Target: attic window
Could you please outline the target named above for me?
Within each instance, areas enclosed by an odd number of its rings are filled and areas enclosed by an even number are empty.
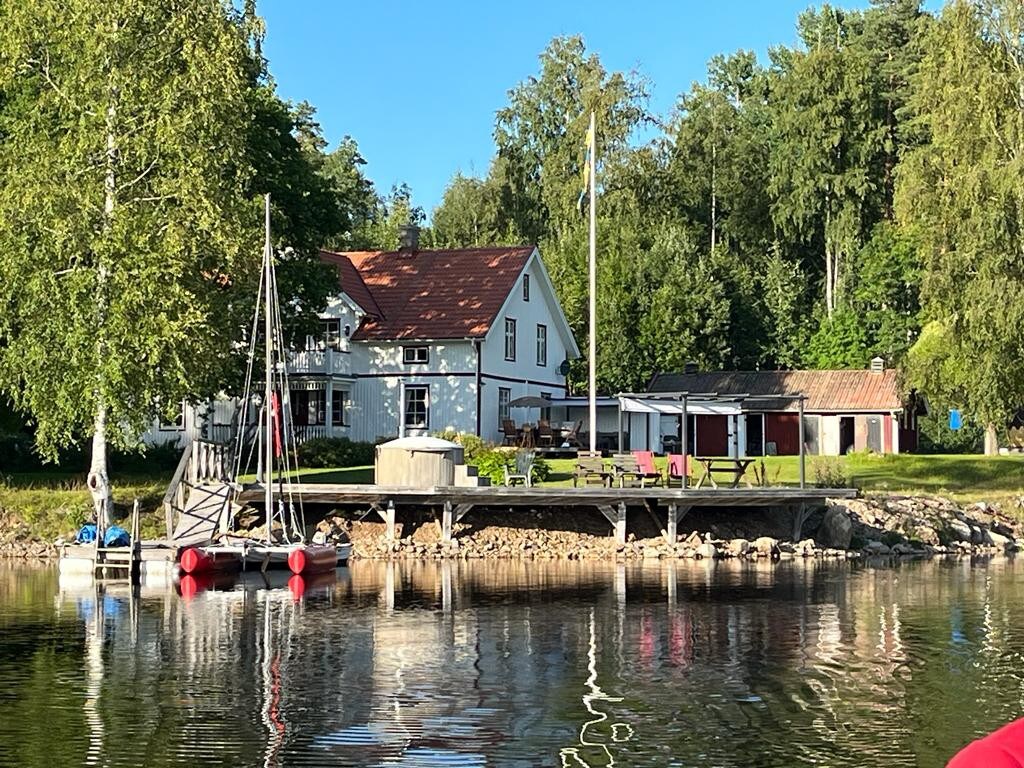
[[[530,278],[529,274],[523,274],[523,302],[530,302]]]
[[[403,349],[403,364],[425,364],[429,362],[429,351],[427,346],[405,346]]]

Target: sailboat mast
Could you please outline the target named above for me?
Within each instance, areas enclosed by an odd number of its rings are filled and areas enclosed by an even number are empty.
[[[266,510],[266,541],[271,542],[273,509],[272,486],[274,449],[272,400],[273,392],[272,281],[272,257],[270,211],[270,193],[265,195],[265,207],[264,292],[265,304],[264,308],[265,318],[265,378],[264,413],[265,417],[263,447],[265,452],[264,461],[264,491]]]

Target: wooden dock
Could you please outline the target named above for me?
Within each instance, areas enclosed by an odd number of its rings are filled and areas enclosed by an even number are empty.
[[[308,504],[329,505],[337,507],[356,506],[376,513],[386,525],[388,538],[395,538],[395,510],[400,507],[438,508],[443,542],[451,541],[453,525],[475,508],[499,508],[578,507],[596,509],[607,519],[618,542],[625,543],[627,515],[631,507],[659,517],[665,515],[664,535],[668,541],[675,543],[678,523],[693,507],[718,508],[755,507],[791,510],[793,517],[793,540],[799,540],[802,527],[812,507],[824,505],[827,499],[855,498],[856,489],[842,489],[769,487],[692,489],[654,487],[650,488],[630,488],[504,487],[500,486],[411,488],[370,485],[323,484],[285,484],[282,490]],[[237,501],[258,505],[264,497],[261,483],[243,486]]]

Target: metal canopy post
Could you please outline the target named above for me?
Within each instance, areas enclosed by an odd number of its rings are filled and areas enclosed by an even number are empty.
[[[687,397],[684,393],[682,397],[681,428],[680,444],[683,461],[681,487],[686,490],[688,484],[688,456],[689,452],[688,437],[688,419],[687,410],[688,402]]]
[[[804,405],[805,398],[802,394],[798,399],[798,415],[799,423],[798,427],[799,435],[799,474],[800,488],[804,488],[806,484],[805,453]]]
[[[619,402],[618,417],[617,451],[621,454],[624,451],[623,446],[623,438],[624,434],[623,427],[623,417],[622,402],[620,398]]]

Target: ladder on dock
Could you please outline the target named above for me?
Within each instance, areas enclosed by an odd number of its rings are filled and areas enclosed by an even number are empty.
[[[99,574],[108,575],[112,572],[132,581],[137,580],[139,573],[139,564],[141,560],[140,509],[139,503],[136,498],[133,507],[130,529],[130,545],[126,547],[107,547],[103,545],[104,531],[98,531],[96,541],[93,560],[93,575]]]

